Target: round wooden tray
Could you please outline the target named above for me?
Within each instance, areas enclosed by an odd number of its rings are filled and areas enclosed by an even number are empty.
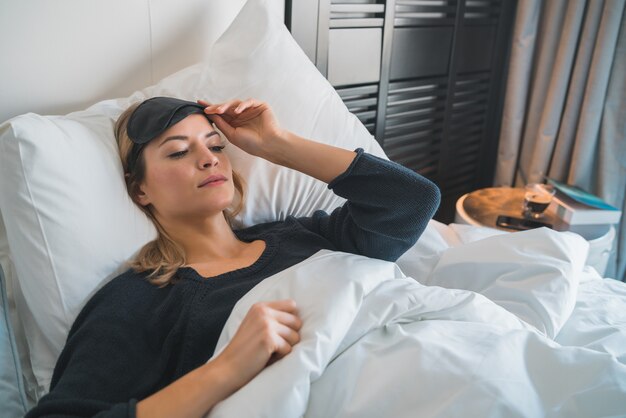
[[[468,216],[479,223],[483,225],[507,231],[512,231],[508,229],[496,226],[496,220],[499,215],[509,216],[519,218],[523,218],[522,210],[525,191],[521,188],[501,187],[494,187],[477,190],[468,194],[463,202],[463,208]],[[552,214],[546,211],[538,221],[550,224],[554,226],[561,222]]]

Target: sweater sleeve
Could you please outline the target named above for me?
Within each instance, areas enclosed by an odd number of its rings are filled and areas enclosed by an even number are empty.
[[[346,171],[333,180],[328,186],[336,194],[347,199],[346,203],[333,211],[330,215],[323,211],[316,211],[312,217],[298,219],[303,226],[312,231],[323,236],[334,244],[339,251],[349,252],[390,261],[395,261],[416,242],[439,206],[440,200],[440,192],[437,186],[426,178],[399,164],[365,153],[359,147],[356,157]]]
[[[127,300],[133,292],[118,297],[121,292],[111,292],[104,288],[89,301],[72,326],[65,346],[56,364],[52,378],[50,392],[41,398],[36,406],[27,413],[26,418],[45,417],[66,418],[75,417],[122,418],[135,418],[137,400],[149,395],[151,390],[146,383],[154,380],[152,376],[156,371],[150,365],[155,363],[159,344],[155,344],[154,338],[146,329],[146,325],[141,318],[128,311]]]

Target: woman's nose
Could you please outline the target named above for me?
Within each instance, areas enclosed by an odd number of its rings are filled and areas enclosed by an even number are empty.
[[[218,165],[219,164],[219,160],[216,154],[215,154],[208,149],[205,148],[200,159],[200,164],[201,168],[207,168]]]

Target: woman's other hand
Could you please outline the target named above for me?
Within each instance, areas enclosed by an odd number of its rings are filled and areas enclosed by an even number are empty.
[[[287,355],[300,340],[299,331],[303,322],[299,318],[296,303],[292,300],[280,300],[270,302],[258,303],[252,306],[230,342],[220,354],[205,364],[193,370],[167,386],[137,403],[136,418],[145,418],[176,417],[187,418],[203,416],[216,404],[229,396],[247,383],[265,367]]]
[[[230,142],[250,154],[268,159],[267,155],[274,140],[283,136],[284,133],[271,109],[267,103],[253,99],[248,99],[244,101],[234,100],[218,104],[211,104],[202,100],[197,101],[200,105],[205,106],[205,112],[208,116],[226,136]]]
[[[295,301],[289,299],[276,301],[258,303],[252,306],[243,320],[231,341],[221,353],[212,361],[234,380],[234,384],[239,388],[247,383],[268,365],[282,358],[292,351],[292,347],[300,341],[299,331],[302,325],[298,312]]]

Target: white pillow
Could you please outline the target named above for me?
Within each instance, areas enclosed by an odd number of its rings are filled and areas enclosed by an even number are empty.
[[[356,116],[350,113],[339,96],[329,83],[317,70],[291,36],[279,17],[270,13],[264,1],[249,1],[228,29],[213,47],[200,82],[209,101],[220,102],[235,97],[242,98],[255,97],[271,104],[282,126],[298,134],[315,140],[349,149],[362,147],[368,152],[387,159],[379,145]],[[247,205],[240,218],[244,225],[284,218],[289,215],[302,216],[310,215],[316,208],[331,209],[342,204],[344,200],[327,191],[326,184],[297,172],[248,155],[234,147],[230,147],[233,165],[249,182],[248,198],[255,203]],[[258,206],[261,201],[261,212]]]
[[[15,270],[15,300],[30,359],[40,395],[48,390],[53,369],[70,327],[86,300],[100,287],[124,269],[123,263],[155,235],[154,228],[127,196],[113,134],[114,120],[129,103],[156,95],[169,95],[192,100],[204,98],[214,102],[234,98],[257,97],[270,103],[282,125],[303,136],[350,149],[362,147],[368,152],[384,157],[381,148],[358,119],[349,112],[337,94],[297,45],[279,18],[270,13],[271,7],[262,0],[249,0],[232,24],[214,46],[206,62],[188,68],[126,98],[101,102],[85,110],[64,116],[43,116],[28,113],[0,125],[0,210],[4,218],[11,257]],[[229,146],[233,167],[246,177],[249,189],[247,204],[239,220],[241,226],[281,218],[288,215],[307,216],[317,209],[331,210],[342,203],[323,183],[301,174],[249,156]],[[0,260],[8,259],[6,254],[0,254]]]

